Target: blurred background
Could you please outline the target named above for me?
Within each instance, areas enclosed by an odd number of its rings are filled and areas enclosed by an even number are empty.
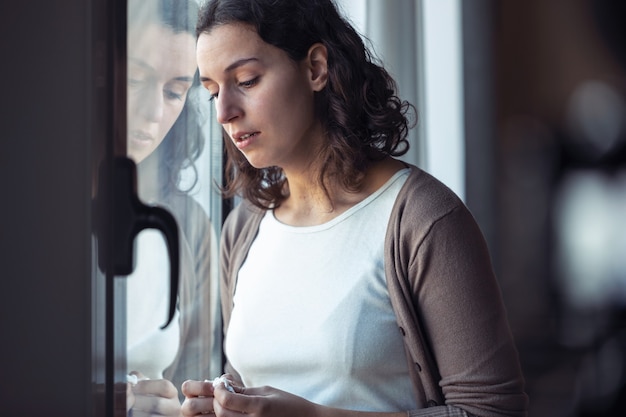
[[[625,374],[626,330],[626,119],[625,91],[626,73],[626,3],[622,0],[497,1],[493,10],[494,87],[496,104],[496,226],[497,265],[526,376],[531,403],[531,416],[626,416]]]
[[[347,14],[361,30],[387,68],[398,79],[401,96],[417,104],[420,118],[408,159],[433,173],[462,197],[476,217],[488,241],[524,369],[530,401],[530,416],[626,416],[626,33],[626,0],[399,0],[341,0]]]

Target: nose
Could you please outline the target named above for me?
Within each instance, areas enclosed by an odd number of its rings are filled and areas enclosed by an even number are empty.
[[[217,122],[223,125],[230,123],[235,119],[242,116],[243,112],[236,92],[221,91],[215,100],[216,106]]]

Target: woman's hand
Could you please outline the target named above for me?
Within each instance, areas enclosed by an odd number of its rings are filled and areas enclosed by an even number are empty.
[[[302,398],[271,387],[245,388],[232,384],[235,393],[229,392],[222,383],[214,391],[214,410],[216,415],[220,417],[232,417],[237,416],[241,417],[241,413],[256,417],[316,417],[316,405]]]
[[[212,381],[185,381],[181,388],[186,398],[182,406],[182,414],[186,417],[214,414],[220,417],[241,417],[243,413],[248,416],[257,417],[325,417],[329,416],[338,417],[405,417],[407,412],[383,413],[368,413],[334,408],[318,405],[298,396],[270,387],[246,388],[235,382],[228,374],[224,376],[228,381],[228,385],[235,391],[231,392],[223,382],[218,383],[214,386]]]
[[[178,391],[170,381],[162,379],[156,380],[143,379],[140,374],[135,373],[138,377],[138,382],[135,384],[129,384],[129,389],[127,392],[127,404],[132,412],[132,417],[162,416],[180,417],[181,413],[181,406],[178,397]]]
[[[214,392],[213,383],[207,380],[203,381],[187,380],[182,384],[181,389],[182,393],[186,396],[181,408],[181,412],[183,416],[187,417],[210,414],[214,414]]]

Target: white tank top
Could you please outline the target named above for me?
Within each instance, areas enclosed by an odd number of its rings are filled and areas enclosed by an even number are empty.
[[[248,386],[268,385],[303,397],[318,404],[361,411],[400,411],[416,408],[402,337],[398,328],[387,289],[383,262],[384,240],[390,214],[397,195],[408,175],[408,170],[401,170],[382,187],[363,201],[329,222],[312,227],[293,227],[278,222],[269,210],[263,219],[258,234],[239,273],[232,314],[225,343],[225,354]]]

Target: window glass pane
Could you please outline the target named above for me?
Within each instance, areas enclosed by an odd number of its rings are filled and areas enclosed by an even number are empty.
[[[170,266],[166,244],[162,234],[155,230],[143,230],[136,239],[135,268],[130,276],[116,279],[122,284],[116,286],[116,314],[116,338],[125,341],[125,352],[119,352],[118,361],[123,362],[130,381],[145,384],[162,379],[169,380],[181,399],[180,386],[185,379],[209,379],[221,373],[221,337],[217,274],[217,248],[221,215],[221,200],[214,185],[221,183],[221,131],[214,121],[207,93],[199,86],[195,56],[195,25],[197,17],[197,4],[195,0],[128,0],[127,55],[127,156],[137,164],[137,189],[140,201],[165,208],[175,217],[179,227],[180,249],[180,277],[176,315],[168,327],[160,329],[168,318]],[[127,407],[156,399],[150,396],[139,400],[139,394],[128,391]]]

